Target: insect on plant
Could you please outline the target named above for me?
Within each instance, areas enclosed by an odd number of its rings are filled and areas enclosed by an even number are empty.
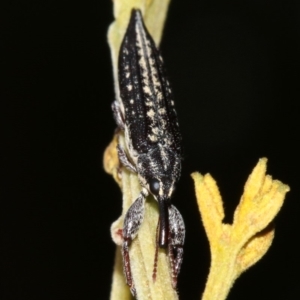
[[[153,271],[153,281],[156,277],[157,267],[157,257],[158,247],[167,249],[170,263],[173,287],[175,288],[183,257],[183,247],[185,235],[185,228],[183,219],[176,207],[171,204],[170,200],[181,171],[181,137],[171,88],[166,77],[166,73],[161,55],[144,24],[140,10],[132,9],[130,21],[120,48],[118,66],[119,86],[120,96],[112,105],[115,120],[120,130],[124,132],[125,140],[125,148],[118,144],[118,153],[120,162],[129,170],[137,174],[142,189],[138,197],[128,210],[125,216],[122,234],[123,238],[122,252],[124,273],[132,294],[136,294],[130,266],[129,248],[132,241],[136,236],[144,218],[144,211],[146,197],[150,194],[157,200],[159,208],[159,218],[156,237],[157,243]]]

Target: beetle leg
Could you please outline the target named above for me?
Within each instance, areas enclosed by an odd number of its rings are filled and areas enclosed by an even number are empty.
[[[170,204],[169,211],[169,242],[168,249],[171,269],[172,275],[172,282],[173,288],[176,288],[177,282],[177,278],[180,271],[181,266],[183,258],[183,247],[185,236],[185,227],[183,219],[180,213],[176,207]]]
[[[113,115],[116,123],[119,128],[124,131],[125,127],[125,121],[122,113],[121,110],[119,102],[116,99],[114,102],[113,100],[112,107]]]
[[[148,193],[146,189],[143,189],[138,197],[130,207],[125,216],[123,228],[123,243],[122,247],[123,265],[124,274],[126,279],[127,284],[128,284],[133,295],[136,296],[136,292],[131,272],[129,249],[131,243],[136,236],[139,229],[142,223],[144,216],[144,212],[145,200]]]
[[[125,129],[125,121],[121,111],[120,105],[118,101],[116,100],[112,103],[112,107],[114,118],[117,124],[119,129],[124,131]],[[118,153],[118,155],[119,159],[124,166],[131,171],[135,173],[137,173],[137,171],[134,165],[130,162],[126,153],[123,147],[119,146],[121,145],[119,143],[117,147]]]
[[[130,162],[124,148],[118,144],[117,148],[118,152],[118,156],[120,161],[126,168],[132,172],[137,173],[136,167]]]

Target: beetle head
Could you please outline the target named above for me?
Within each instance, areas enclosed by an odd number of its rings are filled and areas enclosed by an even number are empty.
[[[168,243],[169,225],[169,216],[168,212],[170,204],[170,200],[175,188],[175,185],[179,178],[181,167],[181,158],[174,154],[171,150],[167,149],[162,150],[160,149],[155,149],[146,154],[140,155],[137,162],[138,174],[141,185],[149,191],[158,202],[159,206],[159,247],[167,247]]]

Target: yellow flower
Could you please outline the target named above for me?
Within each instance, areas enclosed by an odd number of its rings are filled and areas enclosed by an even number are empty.
[[[224,213],[222,201],[218,188],[213,178],[208,174],[204,176],[198,173],[191,174],[195,183],[196,195],[199,208],[205,230],[209,241],[211,254],[211,264],[210,271],[205,290],[202,299],[212,300],[216,299],[221,300],[226,298],[233,283],[239,277],[241,273],[254,264],[267,252],[272,242],[274,235],[274,229],[271,222],[279,211],[283,203],[286,194],[289,190],[288,186],[276,180],[272,180],[271,176],[265,174],[267,159],[263,157],[258,163],[249,177],[245,185],[244,193],[234,215],[233,225],[221,223],[224,218]]]

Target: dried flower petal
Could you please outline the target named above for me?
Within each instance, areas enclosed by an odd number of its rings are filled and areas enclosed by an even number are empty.
[[[103,163],[104,169],[108,174],[112,175],[115,180],[121,188],[122,184],[118,173],[119,169],[119,160],[117,152],[117,145],[118,135],[114,135],[113,139],[110,143],[105,150],[103,159]]]

